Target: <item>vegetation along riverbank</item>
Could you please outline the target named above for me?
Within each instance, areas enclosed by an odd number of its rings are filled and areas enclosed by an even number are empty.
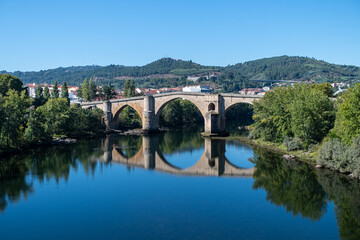
[[[104,133],[104,127],[101,121],[103,113],[100,109],[83,109],[79,106],[75,104],[70,105],[68,95],[64,94],[60,97],[58,91],[54,91],[51,95],[45,89],[44,94],[41,88],[38,88],[35,99],[31,99],[24,88],[22,83],[19,78],[6,74],[0,74],[0,155],[17,152],[37,145],[41,145],[51,143],[53,139],[64,138],[74,138],[96,136]],[[64,83],[62,92],[68,92]]]
[[[264,97],[258,101],[254,103],[254,122],[251,126],[252,129],[248,138],[249,139],[239,138],[238,139],[254,145],[258,145],[279,152],[292,154],[309,163],[318,165],[347,174],[352,177],[360,179],[360,84],[356,84],[345,93],[339,96],[334,100],[332,97],[332,93],[330,84],[326,83],[325,84],[297,85],[293,87],[277,88],[274,91],[266,93]]]

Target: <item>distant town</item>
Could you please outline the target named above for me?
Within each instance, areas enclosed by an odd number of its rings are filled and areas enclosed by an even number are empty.
[[[152,95],[164,93],[175,92],[211,93],[216,90],[209,85],[189,85],[181,87],[169,88],[161,88],[157,89],[151,88],[135,88],[135,94],[140,96],[150,94]],[[257,88],[244,88],[237,92],[244,95],[258,95],[263,96],[267,91],[271,91],[275,87],[284,87],[288,85],[292,85],[295,83],[289,82],[279,82],[275,83],[270,86],[266,86]],[[43,90],[47,86],[52,94],[54,86],[53,84],[42,84],[30,83],[32,84],[26,84],[30,98],[35,98],[36,93],[36,89],[39,85]],[[79,103],[84,101],[82,98],[78,97],[79,86],[68,86],[69,98],[71,103]],[[346,91],[350,87],[350,83],[339,82],[341,83],[331,83],[334,93],[334,95],[338,95],[340,93]],[[112,99],[118,99],[125,98],[124,95],[123,89],[115,89],[115,95]],[[58,85],[58,91],[61,96],[62,85]],[[98,90],[102,86],[97,86]]]

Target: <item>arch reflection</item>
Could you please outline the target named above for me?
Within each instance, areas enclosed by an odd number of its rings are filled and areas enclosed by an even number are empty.
[[[204,152],[198,161],[193,165],[187,168],[183,169],[175,166],[168,161],[167,161],[159,147],[159,136],[142,136],[142,145],[136,154],[130,157],[125,156],[118,145],[109,138],[106,139],[103,143],[104,154],[101,159],[102,161],[125,164],[132,166],[141,167],[147,169],[151,169],[174,174],[185,175],[219,176],[228,176],[251,177],[253,176],[255,169],[254,167],[250,168],[244,168],[238,167],[231,163],[225,156],[226,148],[225,140],[215,139],[204,139]]]

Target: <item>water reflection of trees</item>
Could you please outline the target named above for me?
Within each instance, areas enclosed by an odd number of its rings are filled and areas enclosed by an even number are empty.
[[[22,194],[25,198],[34,191],[33,188],[32,183],[26,180],[26,175],[28,171],[30,164],[28,161],[18,161],[13,158],[6,161],[0,161],[0,212],[5,210],[8,204],[8,201],[15,202],[19,200]]]
[[[0,161],[0,211],[4,210],[8,204],[8,201],[12,202],[17,201],[21,198],[21,195],[26,198],[30,194],[34,192],[33,185],[33,181],[31,177],[36,178],[41,182],[45,180],[55,179],[57,183],[62,179],[67,180],[69,177],[70,169],[78,170],[80,164],[87,175],[90,171],[93,175],[96,168],[97,163],[96,159],[103,154],[103,150],[99,146],[99,141],[94,142],[88,141],[69,146],[58,146],[50,148],[42,148],[34,151],[26,156],[22,155],[18,155]]]
[[[193,131],[192,132],[190,128],[186,130],[181,130],[169,132],[162,133],[159,137],[159,147],[162,153],[167,154],[171,154],[175,152],[179,153],[200,148],[204,146],[204,140],[199,133],[199,129],[193,129]]]
[[[335,211],[341,239],[360,239],[360,183],[350,179],[345,175],[328,170],[320,170],[315,172],[310,166],[298,162],[285,160],[280,157],[270,153],[256,149],[254,160],[256,164],[256,171],[254,174],[254,189],[264,189],[267,193],[267,200],[276,205],[284,206],[295,215],[301,214],[304,217],[310,218],[312,221],[320,219],[326,211],[327,205],[327,201],[333,201],[335,205]]]
[[[325,192],[322,187],[318,182],[314,173],[310,166],[293,161],[289,161],[285,160],[280,157],[262,150],[256,149],[255,154],[254,161],[256,165],[256,171],[253,176],[255,180],[253,187],[255,189],[263,189],[266,191],[267,195],[266,199],[278,206],[284,206],[288,212],[292,212],[295,216],[300,214],[304,217],[309,218],[313,221],[318,220],[323,216],[326,211],[327,204]]]
[[[125,157],[130,158],[136,154],[141,148],[142,144],[142,137],[140,136],[118,136],[120,137],[115,136],[117,137],[112,137],[111,142],[115,143],[116,146],[119,152],[120,150],[123,156],[124,155]]]
[[[360,239],[360,182],[352,180],[345,176],[328,170],[322,170],[317,172],[318,180],[328,195],[328,199],[333,201],[335,205],[335,212],[339,229],[340,237],[342,239]]]

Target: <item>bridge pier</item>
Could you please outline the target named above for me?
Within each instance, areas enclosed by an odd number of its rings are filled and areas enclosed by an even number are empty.
[[[155,102],[154,97],[150,95],[146,95],[144,98],[144,107],[142,123],[143,123],[143,127],[142,129],[144,133],[157,132],[159,127],[157,121],[156,122],[155,109]]]
[[[112,160],[112,153],[113,147],[110,143],[110,139],[111,138],[107,137],[106,138],[102,140],[102,149],[104,152],[103,156],[101,158],[103,162],[111,162]]]
[[[113,122],[112,105],[110,101],[105,101],[103,104],[103,110],[105,115],[105,119],[104,122],[107,129],[114,128],[111,126],[112,120]]]
[[[142,145],[144,160],[144,168],[147,169],[154,169],[155,167],[155,153],[158,148],[159,143],[159,139],[158,136],[143,136],[142,139]]]
[[[206,96],[205,102],[208,108],[206,114],[205,112],[204,121],[204,133],[201,134],[205,137],[220,136],[225,136],[229,135],[225,132],[225,117],[223,113],[224,113],[224,105],[225,100],[224,99],[221,95],[217,94],[212,94]]]
[[[202,133],[202,136],[207,137],[222,136],[226,136],[230,135],[225,131],[225,117],[218,113],[211,111],[210,111],[205,114],[204,122],[205,124],[205,132]]]
[[[208,172],[209,171],[212,171],[212,175],[222,176],[220,175],[222,175],[224,171],[225,157],[225,142],[224,140],[212,139],[205,139],[205,146],[204,144],[205,149],[204,150],[205,158],[208,162],[204,164],[205,168],[209,168]]]

